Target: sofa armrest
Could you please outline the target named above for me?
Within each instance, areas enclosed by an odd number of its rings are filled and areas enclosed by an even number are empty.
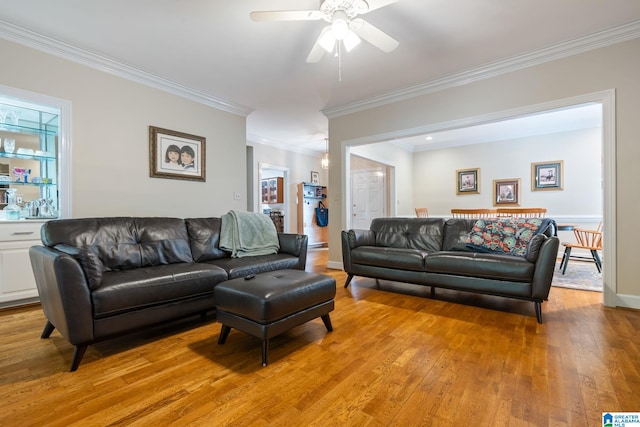
[[[346,232],[348,241],[348,245],[351,250],[360,246],[376,246],[375,233],[371,230],[357,229],[353,229]]]
[[[534,274],[532,282],[532,298],[543,300],[547,300],[551,285],[555,268],[559,245],[559,239],[556,237],[548,237],[541,245],[535,265]]]
[[[90,343],[94,340],[92,308],[90,290],[83,270],[78,261],[69,255],[48,247],[34,246],[28,249],[42,308],[47,319],[72,345],[82,345]]]
[[[279,253],[283,253],[292,255],[298,257],[299,261],[298,266],[298,270],[305,270],[308,247],[308,236],[306,235],[287,233],[278,233],[278,236],[280,248]]]
[[[352,271],[351,250],[361,246],[375,246],[375,234],[372,230],[356,229],[353,229],[341,232],[343,267],[344,271],[348,273]]]

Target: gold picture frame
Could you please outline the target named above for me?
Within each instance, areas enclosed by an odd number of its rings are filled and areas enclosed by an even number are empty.
[[[493,180],[493,206],[520,206],[520,178],[509,179]]]
[[[531,187],[532,191],[563,190],[564,177],[563,174],[564,169],[563,160],[558,160],[554,161],[531,163]]]
[[[456,195],[476,194],[480,194],[480,168],[476,168],[472,169],[460,169],[456,170]]]
[[[194,135],[153,126],[149,126],[150,177],[157,178],[188,180],[206,182],[206,177],[206,138]]]

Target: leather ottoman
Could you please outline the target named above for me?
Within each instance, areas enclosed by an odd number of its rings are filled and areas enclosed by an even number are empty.
[[[333,331],[329,314],[334,308],[334,298],[336,291],[336,283],[334,278],[321,274],[296,270],[280,270],[226,281],[214,286],[214,299],[217,310],[217,319],[222,325],[218,344],[224,344],[232,327],[262,340],[262,365],[267,366],[267,359],[269,339],[291,328],[321,316],[328,331]]]

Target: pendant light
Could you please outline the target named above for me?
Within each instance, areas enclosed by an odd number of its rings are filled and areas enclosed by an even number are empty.
[[[326,146],[326,150],[321,161],[321,165],[322,169],[328,169],[329,167],[329,161],[328,142],[328,138],[325,138]]]

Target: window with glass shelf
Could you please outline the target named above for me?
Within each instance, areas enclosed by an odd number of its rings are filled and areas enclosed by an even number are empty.
[[[4,209],[7,204],[7,189],[12,188],[16,190],[16,194],[21,213],[20,218],[57,218],[60,211],[58,184],[58,156],[59,115],[55,113],[3,102],[0,103],[0,208]]]

